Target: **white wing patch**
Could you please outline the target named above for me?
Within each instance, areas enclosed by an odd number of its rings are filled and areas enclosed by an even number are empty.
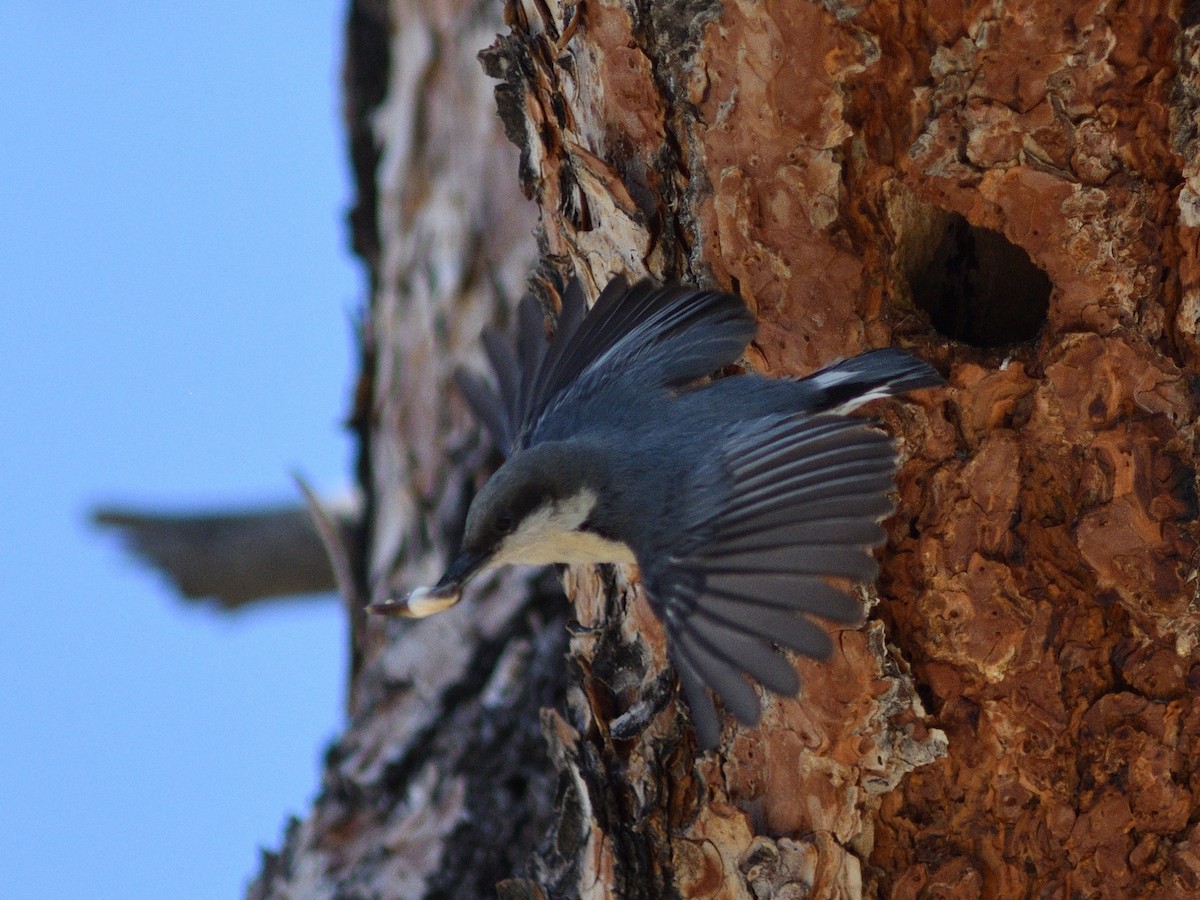
[[[836,406],[830,406],[826,411],[838,414],[846,414],[873,400],[892,396],[895,392],[888,381],[861,393]],[[823,390],[830,390],[841,384],[862,378],[860,373],[853,371],[832,370],[828,371],[822,370],[810,376],[806,380]]]
[[[591,532],[578,530],[590,514],[598,499],[594,492],[585,489],[564,500],[545,504],[524,517],[517,529],[503,541],[489,565],[497,566],[509,564],[542,565],[557,563],[573,564],[636,563],[633,551],[623,542],[610,540]]]

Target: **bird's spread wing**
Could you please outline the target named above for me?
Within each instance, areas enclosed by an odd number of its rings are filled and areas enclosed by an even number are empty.
[[[501,452],[507,457],[515,449],[517,437],[535,405],[534,381],[552,347],[548,349],[540,305],[530,294],[519,303],[515,336],[510,336],[495,328],[486,328],[482,335],[482,342],[496,382],[495,387],[479,374],[460,367],[455,374],[457,384],[476,417],[484,426]],[[581,319],[586,308],[581,291],[576,290],[565,295],[558,325],[559,331],[572,332]]]
[[[515,342],[494,329],[484,333],[484,343],[496,381],[495,389],[477,373],[459,372],[458,383],[465,397],[505,455],[530,442],[546,412],[571,399],[572,389],[584,392],[594,379],[629,379],[641,391],[679,387],[707,375],[737,360],[754,333],[754,319],[739,297],[726,293],[641,281],[630,288],[622,277],[612,279],[589,311],[577,280],[566,290],[553,341],[547,346],[541,336],[541,311],[536,301],[528,296],[521,302]]]
[[[880,522],[893,508],[889,495],[896,463],[891,439],[859,421],[832,416],[792,415],[751,423],[734,431],[713,468],[697,473],[708,485],[694,494],[707,498],[687,517],[680,546],[659,562],[647,561],[643,572],[651,599],[666,625],[669,649],[702,743],[715,746],[720,724],[707,688],[713,689],[742,723],[755,724],[759,717],[759,701],[745,674],[777,693],[795,695],[800,683],[792,665],[771,646],[777,644],[814,658],[826,658],[833,647],[828,634],[806,616],[812,615],[848,624],[861,620],[860,603],[823,581],[829,575],[869,581],[878,569],[870,550],[885,537]]]

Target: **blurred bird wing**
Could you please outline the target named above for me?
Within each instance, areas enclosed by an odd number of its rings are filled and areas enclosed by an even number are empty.
[[[483,339],[496,380],[496,389],[475,373],[459,373],[458,381],[468,401],[504,454],[535,442],[538,428],[548,414],[592,394],[605,383],[620,382],[630,388],[647,391],[683,386],[737,360],[754,333],[755,321],[743,302],[732,294],[673,285],[658,286],[646,279],[631,287],[619,276],[608,284],[589,311],[578,281],[572,281],[565,292],[555,334],[548,347],[540,336],[542,319],[538,302],[528,295],[521,302],[515,341],[490,328]]]
[[[757,723],[759,702],[744,675],[777,693],[794,695],[800,685],[793,667],[771,646],[777,644],[814,658],[827,658],[833,646],[827,633],[807,617],[812,615],[847,624],[862,620],[860,603],[823,580],[828,575],[870,581],[878,569],[870,550],[885,538],[880,521],[894,509],[889,495],[896,463],[892,440],[861,422],[833,416],[783,416],[751,423],[734,431],[714,465],[696,474],[697,487],[690,494],[703,499],[689,514],[682,543],[659,563],[649,560],[642,566],[649,594],[666,626],[669,650],[703,744],[714,745],[720,725],[706,688],[711,688],[743,724]]]
[[[516,448],[518,435],[535,405],[534,382],[553,346],[547,347],[541,307],[533,295],[525,295],[518,306],[515,334],[507,335],[499,328],[485,328],[481,337],[496,383],[495,387],[479,374],[463,368],[455,371],[457,385],[477,418],[488,431],[497,446],[506,457]],[[559,331],[571,332],[577,327],[586,309],[581,292],[568,290],[559,319]]]

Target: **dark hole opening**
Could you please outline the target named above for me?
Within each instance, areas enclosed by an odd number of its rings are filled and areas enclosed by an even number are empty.
[[[909,283],[914,303],[927,312],[935,329],[946,337],[978,347],[996,347],[1028,341],[1036,337],[1047,318],[1051,281],[1022,248],[1012,244],[998,231],[972,226],[962,215],[950,214],[947,218],[944,232],[929,262],[911,273]]]

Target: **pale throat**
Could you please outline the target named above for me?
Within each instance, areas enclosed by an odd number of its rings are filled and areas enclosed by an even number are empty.
[[[597,504],[597,494],[585,488],[567,498],[540,506],[523,519],[515,531],[504,540],[490,564],[496,566],[510,564],[543,565],[558,563],[573,564],[636,563],[633,552],[625,543],[606,538],[593,532],[579,530]]]

